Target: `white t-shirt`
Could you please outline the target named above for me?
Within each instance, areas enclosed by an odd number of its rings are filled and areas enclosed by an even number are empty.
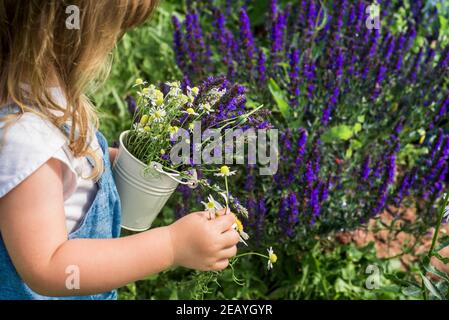
[[[0,198],[7,194],[49,160],[53,158],[59,160],[63,165],[63,187],[64,203],[67,231],[71,232],[80,224],[95,198],[97,191],[97,185],[92,179],[84,179],[92,174],[92,166],[86,157],[75,158],[68,146],[68,138],[55,126],[50,122],[32,113],[25,113],[5,130],[0,121]],[[93,133],[91,147],[103,158],[103,153],[96,137]],[[17,107],[11,106],[1,106],[0,111],[0,117],[8,112],[7,108],[13,108],[9,113]],[[53,90],[58,99],[62,99],[59,90]]]

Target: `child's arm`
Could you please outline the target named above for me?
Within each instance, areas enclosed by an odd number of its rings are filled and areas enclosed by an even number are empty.
[[[0,200],[0,228],[3,239],[14,264],[22,279],[35,291],[41,294],[51,296],[66,296],[95,294],[117,288],[144,277],[149,274],[156,273],[175,265],[179,265],[202,270],[217,270],[225,268],[228,264],[228,259],[236,254],[236,245],[240,237],[231,227],[234,222],[233,215],[229,214],[214,220],[208,220],[204,213],[190,214],[170,226],[155,229],[132,236],[116,239],[91,239],[67,240],[63,202],[61,163],[56,160],[51,160]],[[70,290],[66,288],[67,272],[74,272],[69,266],[74,266],[80,270],[80,290]]]

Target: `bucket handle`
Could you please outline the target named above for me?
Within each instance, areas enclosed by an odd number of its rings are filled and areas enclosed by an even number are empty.
[[[187,185],[189,187],[193,189],[197,188],[198,184],[197,172],[194,168],[192,177],[188,181],[184,181],[180,179],[177,178],[178,174],[171,173],[164,171],[162,165],[159,163],[155,162],[151,162],[151,167],[156,171],[161,174],[165,175],[173,180],[178,183],[183,185]]]

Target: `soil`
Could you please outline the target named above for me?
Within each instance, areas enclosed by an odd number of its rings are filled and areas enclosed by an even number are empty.
[[[338,241],[344,244],[352,242],[361,247],[365,246],[374,241],[378,257],[385,258],[398,257],[402,263],[404,270],[408,270],[410,263],[416,261],[418,255],[426,252],[430,249],[434,228],[429,229],[427,233],[423,238],[422,241],[413,248],[413,246],[416,241],[414,236],[404,232],[400,232],[396,235],[388,230],[379,228],[379,222],[373,219],[369,221],[368,228],[360,229],[349,232],[340,232],[337,236]],[[416,209],[405,209],[398,220],[395,222],[395,226],[399,226],[402,223],[416,221]],[[439,269],[449,274],[449,264],[445,265],[436,258],[432,258],[432,264]],[[393,221],[394,217],[386,210],[380,216],[380,221],[388,225]],[[446,224],[440,228],[440,235],[449,234],[449,226]],[[444,257],[449,257],[449,247],[438,252]],[[412,249],[411,253],[401,254],[408,249]]]

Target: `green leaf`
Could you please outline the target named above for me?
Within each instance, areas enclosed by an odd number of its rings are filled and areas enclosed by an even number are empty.
[[[422,274],[421,273],[421,277],[425,286],[433,296],[440,300],[443,300],[443,296],[439,291],[437,287],[433,284],[431,280],[430,280]]]
[[[362,129],[362,125],[360,123],[356,123],[353,128],[353,130],[354,134],[355,134],[359,133]]]
[[[268,85],[270,91],[282,115],[285,119],[285,120],[290,121],[290,107],[285,96],[285,94],[280,88],[274,79],[270,79]]]
[[[435,268],[435,267],[429,264],[424,264],[424,269],[428,272],[438,276],[439,277],[449,283],[449,276],[444,272]]]
[[[357,117],[357,121],[360,123],[364,123],[365,121],[365,115],[361,115]]]
[[[348,148],[346,151],[345,155],[345,159],[349,159],[351,158],[353,154],[353,150],[352,148]]]
[[[346,141],[352,138],[354,134],[353,129],[349,126],[345,125],[341,125],[339,126],[333,127],[323,134],[322,139],[323,141],[328,143],[332,142],[336,140],[341,140]]]
[[[421,295],[421,288],[416,286],[406,286],[408,287],[404,287],[401,291],[404,295],[412,297],[419,298]]]
[[[356,139],[352,139],[351,142],[351,148],[354,150],[360,149],[362,146],[363,145],[361,141]]]

